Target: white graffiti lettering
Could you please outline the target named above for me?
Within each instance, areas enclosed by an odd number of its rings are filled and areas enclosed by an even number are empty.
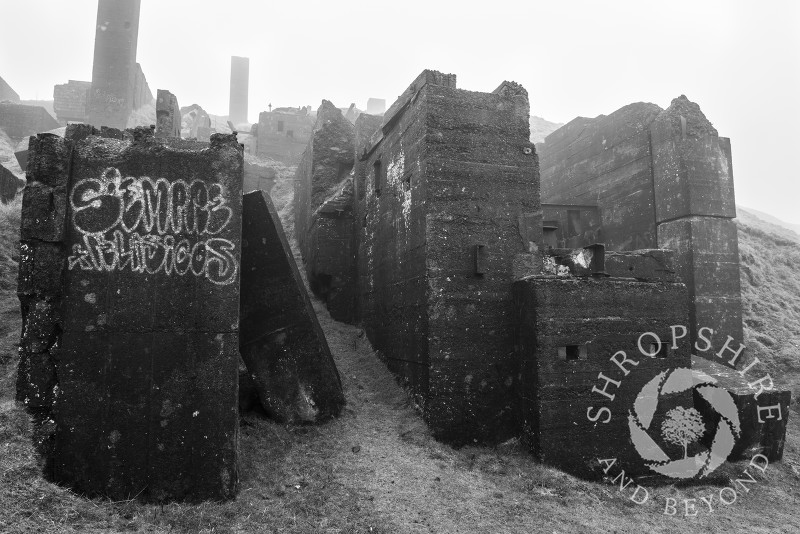
[[[218,236],[228,225],[234,213],[227,202],[226,188],[221,184],[207,184],[199,179],[188,182],[183,180],[169,181],[163,178],[123,177],[118,169],[112,167],[105,170],[100,177],[81,180],[73,188],[70,195],[73,226],[80,236],[80,242],[74,245],[68,261],[68,269],[103,271],[128,270],[138,273],[175,275],[182,276],[189,274],[206,278],[214,284],[226,285],[235,281],[239,269],[234,243]]]

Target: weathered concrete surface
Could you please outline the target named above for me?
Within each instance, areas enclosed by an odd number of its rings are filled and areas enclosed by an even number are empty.
[[[344,322],[353,323],[356,319],[356,272],[354,222],[353,214],[354,196],[352,174],[339,185],[335,192],[311,215],[311,226],[308,231],[306,265],[306,271],[312,291],[323,299],[329,312],[334,319]]]
[[[654,194],[658,227],[658,247],[677,250],[676,265],[678,273],[687,284],[692,305],[690,311],[693,327],[690,333],[692,341],[696,341],[698,328],[709,327],[724,338],[727,334],[738,340],[743,340],[741,296],[737,230],[732,218],[736,217],[730,143],[729,139],[721,138],[697,105],[682,95],[672,101],[671,106],[659,114],[650,127],[653,154]]]
[[[542,202],[548,204],[597,205],[602,221],[602,242],[611,250],[631,250],[657,247],[649,126],[661,110],[657,105],[645,103],[634,103],[626,106],[607,116],[602,115],[593,119],[578,117],[548,136],[545,143],[537,145],[539,151],[542,177]],[[577,242],[566,246],[583,246],[591,243]]]
[[[306,270],[312,291],[325,300],[334,319],[351,323],[355,318],[355,264],[353,214],[353,182],[346,179],[354,164],[354,127],[331,102],[324,100],[317,112],[317,119],[311,139],[296,172],[294,184],[295,222],[295,233],[301,253],[306,264]]]
[[[58,128],[60,125],[43,107],[6,103],[0,103],[0,127],[10,138],[19,139]]]
[[[645,282],[609,278],[534,276],[515,283],[514,288],[518,316],[517,349],[522,367],[522,382],[520,393],[523,405],[524,431],[534,452],[542,461],[583,477],[598,478],[604,474],[597,458],[617,458],[628,474],[652,474],[631,442],[628,417],[643,386],[661,372],[690,366],[690,347],[687,341],[660,357],[643,357],[637,347],[639,336],[646,332],[655,332],[664,342],[671,341],[670,325],[686,325],[688,320],[686,290],[683,284],[663,282]],[[661,400],[651,426],[655,440],[666,410],[677,405],[692,406],[691,391]],[[625,374],[610,358],[621,350],[637,364],[624,364],[629,374]],[[571,360],[565,352],[570,345],[579,349],[575,358]],[[604,388],[605,380],[598,376],[602,374],[617,382]],[[592,391],[594,387],[607,391],[605,395]]]
[[[249,58],[243,57],[231,56],[231,63],[230,85],[229,102],[229,119],[235,125],[246,123],[248,122],[249,75]]]
[[[255,384],[262,405],[269,415],[278,421],[290,423],[310,423],[319,422],[338,415],[345,402],[339,377],[326,340],[318,322],[282,228],[280,220],[268,194],[262,191],[255,191],[244,195],[241,321],[241,355]]]
[[[722,335],[742,339],[741,306],[736,228],[731,219],[736,216],[730,142],[719,135],[697,105],[681,94],[665,111],[653,104],[637,103],[626,106],[609,115],[592,119],[578,118],[551,134],[539,145],[542,165],[542,197],[545,202],[560,205],[557,209],[545,210],[546,235],[551,246],[582,246],[602,241],[611,250],[658,248],[675,250],[675,272],[687,286],[690,301],[691,339],[696,342],[699,328],[707,327]],[[599,226],[589,212],[590,206],[596,206],[600,216]]]
[[[237,460],[238,423],[237,398],[242,152],[234,136],[215,136],[210,146],[178,140],[155,140],[151,128],[128,132],[133,141],[120,140],[121,132],[106,130],[102,138],[88,125],[69,126],[66,139],[44,134],[32,139],[28,181],[23,203],[19,289],[24,323],[17,395],[39,422],[40,449],[47,458],[46,475],[81,492],[119,500],[138,496],[146,500],[223,499],[234,497],[238,481]]]
[[[369,337],[390,368],[415,395],[435,436],[453,442],[498,442],[518,434],[519,412],[516,398],[519,370],[513,347],[511,282],[518,254],[536,255],[541,236],[537,155],[529,141],[527,92],[516,84],[502,84],[497,93],[480,93],[455,89],[455,76],[425,70],[385,113],[380,129],[364,142],[373,125],[368,114],[356,120],[357,159],[354,177],[358,239],[359,313]]]
[[[19,179],[10,171],[0,164],[0,202],[7,203],[12,201],[16,196],[19,190],[24,186],[24,182]]]
[[[68,121],[83,122],[86,118],[87,101],[91,86],[91,82],[70,80],[65,84],[54,85],[54,111],[59,122],[65,125]]]
[[[595,243],[605,243],[605,237],[599,209],[596,205],[564,204],[542,204],[543,218],[543,238],[545,246],[553,248],[578,248]]]
[[[157,91],[156,112],[156,124],[155,137],[164,137],[181,138],[182,116],[178,102],[177,97],[167,90],[160,89]]]
[[[309,112],[309,108],[275,108],[273,111],[260,112],[257,130],[257,152],[259,156],[264,156],[291,165],[297,165],[300,161],[313,132],[315,121]]]

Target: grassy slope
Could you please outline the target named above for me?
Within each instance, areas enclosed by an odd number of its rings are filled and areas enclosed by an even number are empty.
[[[0,398],[0,531],[13,533],[80,532],[378,532],[669,532],[800,532],[800,414],[794,411],[784,461],[769,468],[759,484],[730,507],[693,518],[670,518],[662,515],[663,497],[688,498],[719,492],[712,486],[660,488],[649,504],[637,507],[612,485],[582,481],[536,463],[514,440],[498,448],[468,447],[456,451],[434,441],[400,389],[355,328],[332,320],[319,302],[314,304],[340,371],[349,405],[339,419],[320,427],[285,427],[254,415],[244,416],[241,437],[241,493],[234,502],[160,506],[84,499],[41,478],[28,440],[27,417],[13,404],[14,344],[18,336],[19,315],[15,298],[10,290],[0,290],[0,362]],[[759,229],[757,222],[739,224],[743,288],[748,341],[797,387],[797,344],[800,288],[791,278],[795,248],[770,241],[782,238]],[[7,250],[16,239],[18,206],[0,211],[0,251]],[[291,181],[284,179],[272,191],[285,222],[290,223]],[[6,270],[2,279],[13,282],[14,273]],[[745,466],[734,466],[728,472],[738,474]]]

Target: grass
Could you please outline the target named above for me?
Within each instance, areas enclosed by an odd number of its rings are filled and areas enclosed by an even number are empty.
[[[14,404],[15,348],[21,322],[13,289],[0,292],[0,471],[0,532],[14,534],[129,532],[227,533],[254,532],[309,533],[400,533],[665,532],[800,532],[800,424],[795,403],[783,462],[770,467],[754,488],[731,505],[710,513],[699,507],[698,517],[664,516],[664,498],[689,499],[719,493],[720,487],[713,485],[652,488],[653,496],[644,506],[635,505],[616,485],[583,481],[535,462],[516,439],[495,448],[465,447],[457,450],[434,441],[403,390],[399,388],[357,328],[333,321],[320,302],[313,302],[342,377],[348,407],[338,419],[321,426],[289,427],[249,413],[241,419],[241,491],[236,500],[225,503],[146,505],[135,501],[113,502],[86,499],[42,479],[30,442],[27,416]],[[743,290],[748,341],[771,358],[768,364],[797,387],[797,342],[800,287],[791,280],[795,247],[771,242],[782,238],[760,227],[739,222]],[[0,246],[13,248],[19,207],[0,210]],[[281,179],[272,194],[286,224],[292,216],[287,207],[292,183]],[[734,479],[746,466],[727,466],[727,476]],[[4,247],[6,255],[13,266],[15,256]],[[14,280],[13,272],[5,272],[3,280]]]

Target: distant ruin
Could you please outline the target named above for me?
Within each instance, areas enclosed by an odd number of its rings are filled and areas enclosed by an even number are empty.
[[[86,122],[98,128],[104,126],[123,130],[127,125],[131,112],[153,102],[153,96],[140,65],[136,61],[141,0],[133,0],[122,2],[114,0],[99,0],[98,6],[92,78],[91,82],[72,80],[54,87],[54,110],[59,121],[63,126],[70,122]]]
[[[248,122],[249,75],[249,58],[243,57],[231,56],[231,62],[230,85],[229,108],[229,120],[235,125]]]
[[[291,165],[297,165],[310,138],[315,121],[307,107],[295,108],[284,108],[261,112],[256,130],[257,136],[257,155],[267,157]]]
[[[178,103],[177,97],[167,90],[158,89],[157,93],[156,108],[156,124],[155,137],[181,137],[182,121],[181,109]]]

